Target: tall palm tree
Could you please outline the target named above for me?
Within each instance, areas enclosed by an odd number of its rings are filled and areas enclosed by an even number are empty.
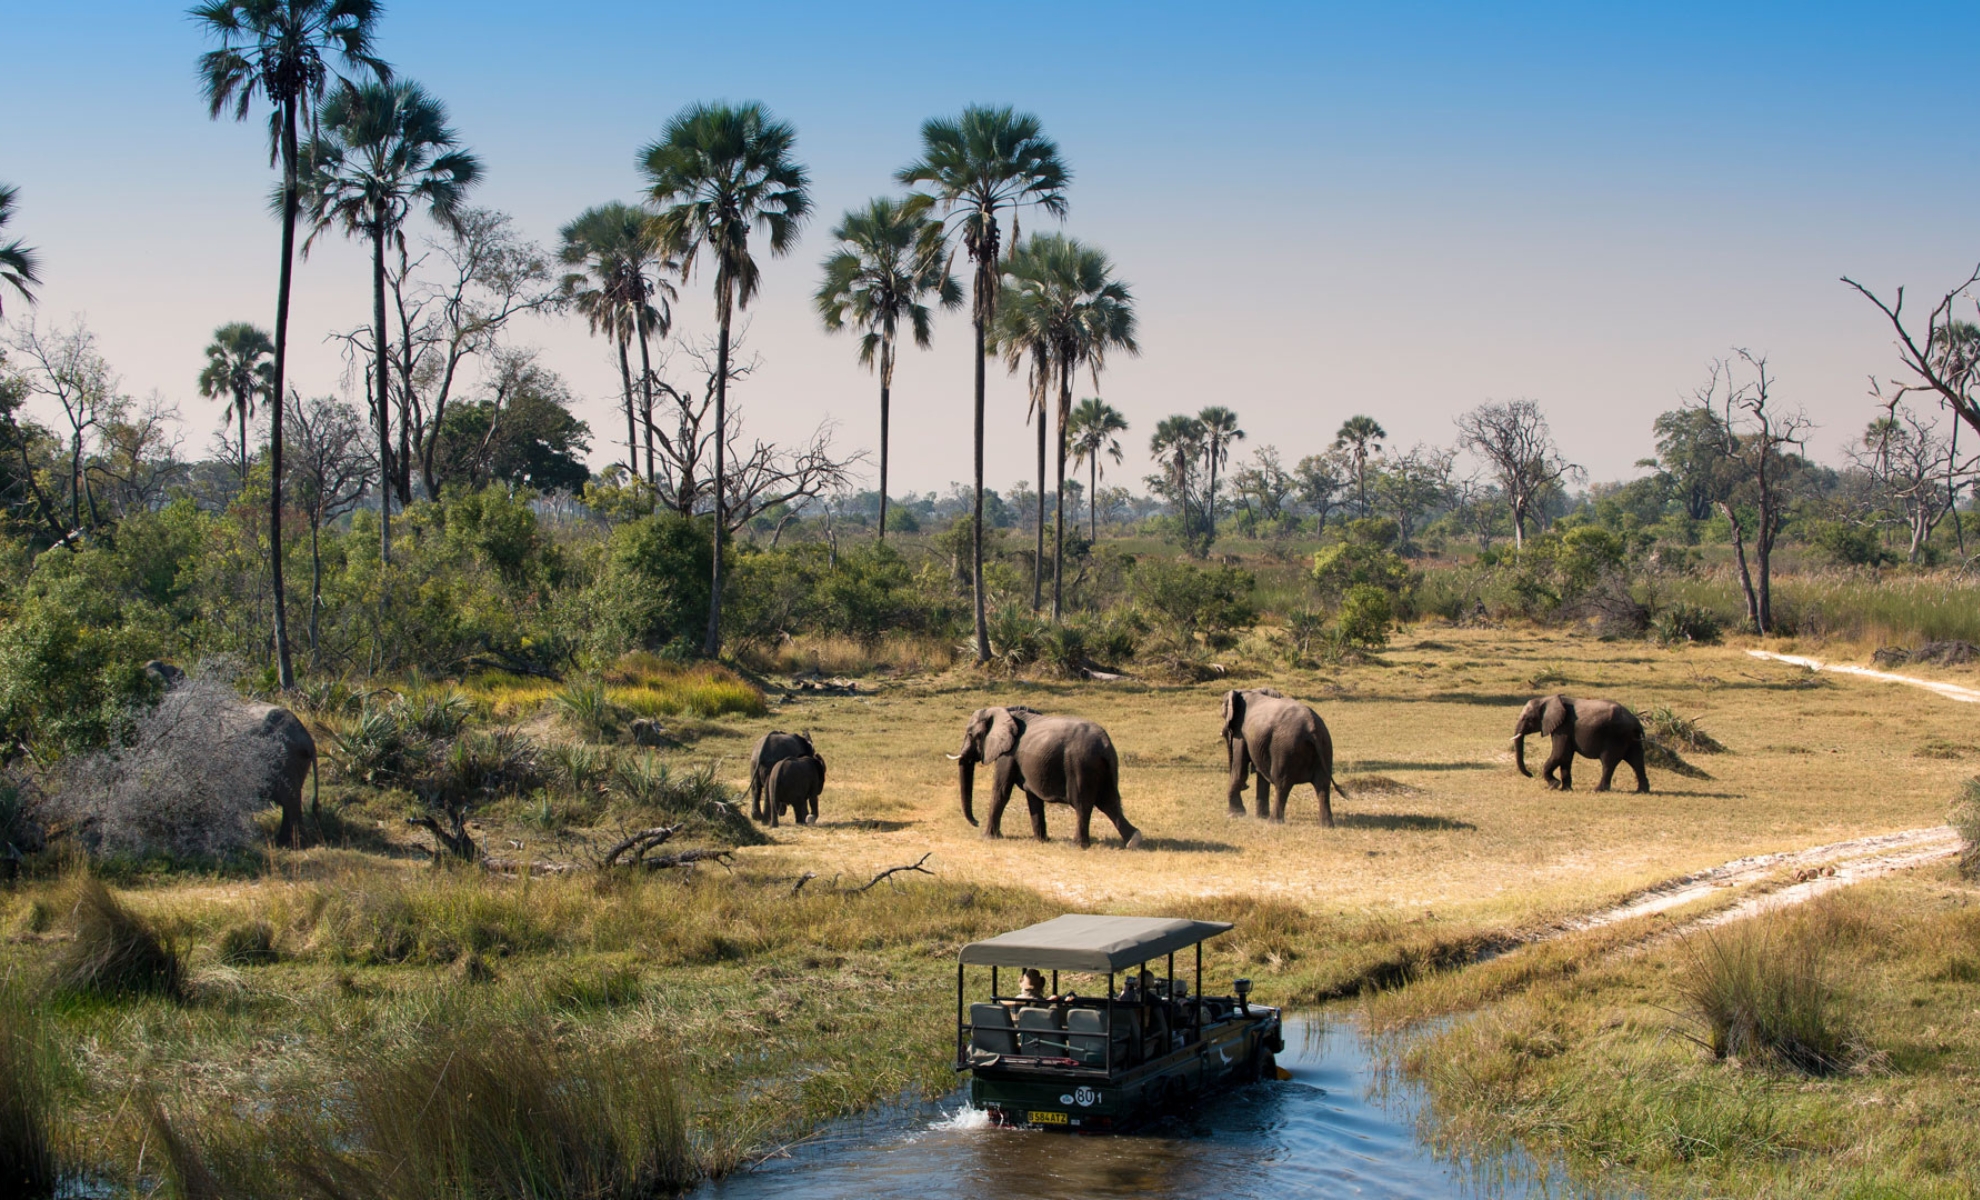
[[[390,481],[394,476],[390,439],[390,375],[385,303],[387,242],[404,245],[403,225],[415,206],[423,203],[436,223],[454,227],[466,192],[480,178],[480,160],[458,146],[458,135],[448,124],[444,105],[411,80],[386,83],[344,84],[323,104],[319,117],[321,128],[306,148],[311,169],[305,184],[305,208],[313,229],[304,245],[305,255],[318,236],[335,225],[349,236],[368,239],[372,254],[373,327],[376,359],[374,387],[381,467],[380,505],[382,562],[390,561]]]
[[[212,341],[206,348],[207,363],[198,379],[199,394],[208,398],[226,398],[229,402],[229,415],[238,418],[240,441],[240,479],[244,489],[248,472],[247,425],[257,397],[266,397],[273,383],[273,343],[268,334],[249,323],[237,322],[217,327]]]
[[[334,55],[349,68],[389,80],[389,67],[373,53],[372,38],[382,5],[376,0],[207,0],[189,13],[220,46],[200,57],[199,68],[211,119],[231,107],[236,120],[245,120],[258,93],[269,103],[270,160],[283,170],[279,206],[282,227],[271,384],[269,389],[271,490],[269,534],[275,646],[279,686],[286,691],[295,683],[287,634],[281,527],[283,466],[283,418],[289,309],[299,202],[299,130],[311,121],[329,78],[326,59]]]
[[[1335,450],[1350,449],[1357,486],[1358,507],[1362,516],[1368,515],[1367,482],[1367,466],[1370,455],[1381,453],[1383,440],[1389,435],[1374,418],[1364,415],[1356,415],[1344,422],[1337,432],[1333,446]]]
[[[588,209],[561,230],[560,262],[584,268],[563,277],[564,292],[587,319],[592,333],[606,333],[616,342],[628,429],[628,469],[638,476],[638,434],[628,357],[630,341],[637,336],[640,349],[647,483],[657,483],[652,417],[651,338],[666,337],[671,328],[671,302],[676,290],[658,272],[678,269],[678,264],[663,253],[651,215],[633,206],[615,202]]]
[[[674,116],[659,139],[640,152],[651,202],[660,208],[656,223],[663,245],[680,256],[680,274],[685,280],[703,250],[715,260],[715,300],[719,330],[716,384],[713,560],[709,615],[703,653],[712,658],[719,653],[723,576],[721,549],[726,518],[727,389],[732,320],[736,308],[746,308],[759,287],[759,273],[747,240],[753,227],[762,226],[772,256],[788,254],[810,209],[808,174],[793,156],[795,133],[790,124],[773,119],[761,103],[729,104],[693,104]]]
[[[1070,440],[1077,465],[1082,462],[1088,465],[1090,473],[1088,496],[1090,526],[1089,541],[1097,541],[1097,483],[1103,472],[1099,460],[1104,453],[1120,465],[1125,454],[1116,434],[1125,432],[1129,427],[1124,415],[1097,397],[1085,399],[1073,410],[1070,425]]]
[[[971,106],[956,119],[931,119],[922,126],[923,157],[901,170],[896,178],[909,185],[926,185],[925,201],[938,206],[973,262],[974,406],[973,605],[978,662],[987,662],[990,655],[983,580],[984,366],[987,333],[995,318],[1000,289],[1001,213],[1011,215],[1013,243],[1017,240],[1019,212],[1030,204],[1058,217],[1067,209],[1065,190],[1070,177],[1055,143],[1044,136],[1038,118],[1005,108]]]
[[[900,325],[905,319],[918,348],[929,348],[933,314],[923,299],[933,296],[945,309],[961,306],[962,290],[941,257],[940,224],[926,216],[925,206],[884,197],[872,200],[863,210],[849,211],[833,234],[840,247],[823,263],[823,278],[814,299],[827,330],[836,332],[849,324],[861,333],[859,363],[878,372],[880,381],[879,540],[884,543],[888,501],[890,396]]]
[[[39,284],[37,252],[18,239],[0,243],[0,281],[10,286],[31,306],[37,301],[31,286]],[[0,232],[12,219],[18,188],[0,184]],[[0,316],[4,316],[4,304],[0,304]]]
[[[1238,414],[1223,406],[1207,406],[1197,416],[1204,430],[1204,446],[1208,469],[1208,480],[1206,510],[1207,527],[1210,538],[1215,540],[1217,474],[1220,467],[1227,463],[1232,443],[1244,439],[1246,434],[1238,425]]]
[[[1185,414],[1178,414],[1162,419],[1151,438],[1150,449],[1154,458],[1163,464],[1170,477],[1170,486],[1178,504],[1183,530],[1187,537],[1191,527],[1189,479],[1192,467],[1202,454],[1205,432],[1199,419]]]

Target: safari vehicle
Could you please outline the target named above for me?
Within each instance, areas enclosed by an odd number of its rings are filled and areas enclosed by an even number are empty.
[[[971,1073],[970,1102],[1000,1124],[1086,1131],[1122,1130],[1161,1115],[1180,1112],[1218,1088],[1277,1075],[1275,1055],[1284,1049],[1280,1010],[1249,1003],[1250,981],[1238,978],[1229,997],[1202,996],[1202,942],[1233,927],[1220,922],[1093,915],[1067,915],[963,947],[958,959],[956,1071]],[[1051,975],[1046,996],[1006,995],[1027,968]],[[988,967],[989,998],[970,1002],[968,988],[971,967]],[[1176,954],[1194,948],[1194,986],[1175,977]],[[1104,990],[1092,995],[1060,989],[1062,975],[1076,976],[1068,984],[1104,982]]]

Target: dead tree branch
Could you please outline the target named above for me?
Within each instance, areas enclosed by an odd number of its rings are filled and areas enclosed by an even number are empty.
[[[916,872],[932,875],[936,874],[923,866],[932,853],[926,852],[916,863],[892,867],[880,873],[863,886],[853,890],[851,894],[858,894],[866,892],[882,881],[896,874],[906,872]]]

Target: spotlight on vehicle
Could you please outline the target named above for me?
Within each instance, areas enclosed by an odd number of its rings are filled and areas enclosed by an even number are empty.
[[[1241,1011],[1248,1015],[1248,996],[1252,988],[1252,981],[1248,978],[1239,978],[1234,980],[1233,987],[1234,992],[1238,999]]]

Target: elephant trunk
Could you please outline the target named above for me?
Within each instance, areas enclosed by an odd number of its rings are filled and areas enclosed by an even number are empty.
[[[1512,740],[1514,748],[1516,766],[1522,775],[1531,778],[1531,773],[1526,764],[1524,753],[1526,730],[1522,727]]]
[[[977,826],[978,821],[973,812],[973,794],[974,776],[977,758],[973,751],[967,749],[958,760],[961,811],[970,825]]]

